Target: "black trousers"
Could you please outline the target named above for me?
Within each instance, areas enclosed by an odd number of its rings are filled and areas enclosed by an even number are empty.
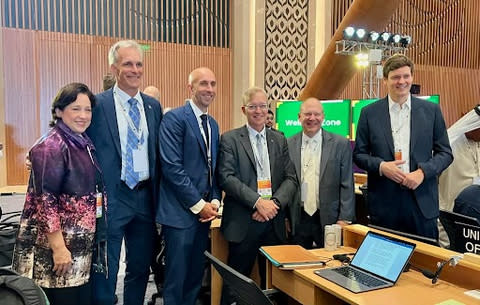
[[[75,287],[59,288],[42,288],[46,295],[51,305],[88,305],[92,304],[92,288],[89,282],[83,285]]]
[[[296,227],[295,234],[293,237],[293,244],[298,244],[307,249],[313,249],[313,242],[315,242],[317,248],[321,248],[324,247],[324,229],[321,224],[320,221],[319,211],[318,210],[311,216],[309,215],[302,209],[300,217],[300,221]]]
[[[229,246],[228,265],[237,271],[248,277],[250,277],[256,258],[259,257],[259,269],[261,280],[261,289],[265,288],[265,281],[266,265],[265,258],[259,254],[259,249],[261,246],[276,245],[282,244],[281,240],[276,235],[273,228],[272,221],[269,221],[264,223],[258,222],[253,222],[249,225],[247,234],[243,241],[237,243],[233,242],[229,242]],[[230,286],[223,284],[221,303],[223,305],[229,305],[236,301],[235,294],[231,291]]]

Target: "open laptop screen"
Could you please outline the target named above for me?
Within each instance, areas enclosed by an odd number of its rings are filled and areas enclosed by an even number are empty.
[[[410,257],[415,247],[414,244],[374,233],[370,231],[366,236],[360,247],[357,251],[350,265],[363,269],[380,276],[393,282],[396,282],[403,269]]]

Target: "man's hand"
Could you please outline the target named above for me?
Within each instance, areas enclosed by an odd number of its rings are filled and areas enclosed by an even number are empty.
[[[380,168],[382,175],[383,175],[397,183],[402,183],[406,176],[406,175],[402,170],[398,168],[398,166],[403,164],[406,162],[402,160],[394,160],[396,161],[391,161],[387,162],[385,161],[381,163]]]
[[[339,225],[343,228],[345,226],[349,225],[346,221],[340,220],[339,220],[335,223]]]
[[[256,204],[256,208],[259,214],[267,221],[274,218],[277,214],[280,207],[277,206],[273,200],[268,200],[260,198],[257,202]]]
[[[425,176],[424,175],[423,170],[419,168],[419,169],[416,170],[407,174],[405,178],[402,182],[402,186],[403,185],[408,188],[414,190],[423,182]]]
[[[252,215],[252,219],[259,222],[266,222],[267,220],[257,211],[255,211]]]
[[[199,213],[200,218],[200,222],[208,222],[216,218],[218,214],[217,210],[218,210],[217,206],[216,205],[209,202],[207,202]]]

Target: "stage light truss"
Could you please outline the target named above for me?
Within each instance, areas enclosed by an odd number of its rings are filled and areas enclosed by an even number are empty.
[[[382,50],[382,61],[393,55],[398,53],[405,54],[407,47],[397,46],[399,45],[385,44],[379,43],[365,42],[350,40],[344,40],[336,41],[336,49],[335,54],[342,55],[350,55],[354,56],[358,54],[368,54],[370,49],[378,49]]]

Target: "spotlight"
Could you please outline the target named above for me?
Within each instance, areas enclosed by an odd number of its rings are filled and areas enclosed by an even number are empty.
[[[390,39],[391,34],[388,32],[382,32],[380,35],[381,41],[385,43],[389,41],[388,40]]]
[[[355,55],[355,62],[358,67],[363,68],[367,67],[369,64],[368,58],[368,54],[364,53],[359,53]]]
[[[352,39],[355,33],[355,28],[348,26],[350,27],[345,28],[344,32],[343,33],[344,39]]]
[[[357,39],[359,41],[363,41],[365,39],[366,35],[366,30],[362,28],[360,28],[355,31],[356,40]]]
[[[400,42],[401,38],[402,37],[398,34],[393,34],[395,35],[390,36],[389,42],[397,44]]]
[[[379,38],[380,37],[379,33],[375,32],[376,31],[371,31],[369,34],[369,41],[372,42],[376,42]]]
[[[400,42],[400,43],[402,47],[406,47],[411,44],[412,39],[411,36],[405,35],[401,37]]]

